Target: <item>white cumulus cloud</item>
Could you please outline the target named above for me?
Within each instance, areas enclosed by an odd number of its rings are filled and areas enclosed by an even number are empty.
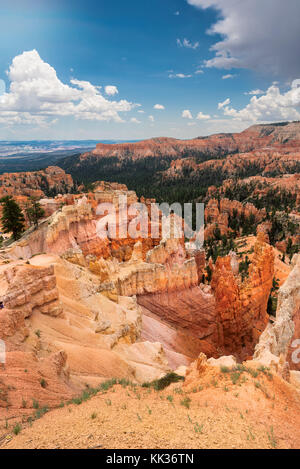
[[[0,79],[0,95],[1,95],[5,92],[6,88],[6,86],[4,80]]]
[[[247,106],[239,110],[236,109],[225,104],[222,106],[224,114],[240,121],[257,122],[268,122],[287,120],[300,120],[300,80],[295,80],[288,91],[282,93],[277,85],[272,84],[265,93],[258,98],[255,94],[251,99]]]
[[[116,94],[118,94],[118,88],[116,86],[112,85],[107,85],[109,86],[105,86],[105,92],[107,95],[111,95],[112,96]]]
[[[252,96],[256,95],[260,95],[264,93],[264,91],[259,89],[254,89],[256,90],[252,90],[248,92],[243,93],[246,95],[252,95]]]
[[[151,122],[154,122],[155,120],[153,115],[149,115],[148,117]]]
[[[224,102],[218,103],[218,109],[221,109],[230,104],[230,98],[227,98]]]
[[[193,119],[193,117],[190,110],[183,110],[182,113],[182,117],[185,118],[189,119]]]
[[[219,35],[222,39],[217,41],[211,48],[215,56],[204,63],[208,67],[214,67],[222,69],[243,68],[254,70],[260,70],[287,78],[292,78],[300,75],[300,61],[296,59],[299,55],[299,30],[300,4],[299,0],[289,0],[285,2],[281,0],[186,0],[189,4],[202,9],[213,8],[218,11],[218,19],[207,32],[212,35]]]
[[[187,74],[179,73],[175,74],[171,73],[170,75],[169,73],[169,78],[178,78],[182,79],[187,78],[191,78],[192,76],[191,74]]]
[[[200,111],[197,115],[196,119],[201,120],[205,120],[210,119],[210,115],[207,114],[207,115]]]
[[[164,106],[160,104],[155,104],[153,107],[154,109],[159,110],[165,110],[165,106]]]
[[[87,81],[72,79],[69,84],[63,83],[57,76],[55,69],[47,63],[43,61],[36,50],[24,52],[14,58],[7,73],[10,84],[9,90],[0,96],[0,122],[7,124],[45,124],[53,121],[53,119],[62,116],[72,116],[77,119],[124,122],[118,113],[131,111],[136,105],[125,100],[115,101],[110,101],[103,96],[100,91],[101,87],[94,85]]]
[[[225,74],[227,75],[223,75],[222,78],[224,80],[231,79],[236,77],[236,74]]]
[[[142,122],[137,119],[138,118],[133,117],[130,119],[131,124],[132,123],[139,124]]]

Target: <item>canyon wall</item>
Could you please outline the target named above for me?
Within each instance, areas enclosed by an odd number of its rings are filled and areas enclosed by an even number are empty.
[[[162,155],[173,157],[174,159],[183,157],[188,152],[194,154],[198,152],[202,155],[206,154],[211,156],[220,157],[220,154],[227,154],[239,152],[243,153],[269,146],[279,149],[283,146],[293,149],[299,145],[300,137],[300,129],[299,122],[285,123],[285,125],[277,126],[272,124],[264,125],[255,125],[240,133],[216,134],[207,137],[203,137],[187,140],[182,140],[171,138],[161,137],[137,142],[114,144],[108,144],[98,143],[93,151],[81,155],[80,160],[83,161],[88,158],[95,158],[116,157],[120,159],[128,158],[128,154],[133,159],[137,159],[149,157],[159,157]]]
[[[174,289],[166,289],[153,293],[149,292],[137,295],[139,304],[158,317],[175,325],[190,331],[202,344],[204,353],[216,357],[226,354],[235,354],[239,359],[244,359],[253,354],[254,348],[261,334],[268,323],[267,304],[271,289],[274,273],[274,256],[272,247],[258,239],[255,245],[253,258],[249,271],[249,277],[242,282],[236,264],[236,259],[231,255],[218,259],[213,271],[211,286],[199,284],[199,279],[187,287],[178,286]]]

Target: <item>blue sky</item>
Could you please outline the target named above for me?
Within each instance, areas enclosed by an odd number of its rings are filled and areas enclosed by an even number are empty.
[[[283,11],[280,0],[128,0],[86,0],[18,1],[12,0],[1,7],[0,30],[0,139],[102,139],[106,138],[125,139],[146,138],[161,135],[188,138],[223,131],[239,131],[254,123],[298,119],[300,98],[298,53],[299,35],[298,21],[300,9],[298,0],[289,0]],[[278,27],[279,17],[283,25]]]

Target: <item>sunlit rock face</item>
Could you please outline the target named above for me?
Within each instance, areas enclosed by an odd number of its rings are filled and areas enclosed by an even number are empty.
[[[293,269],[284,284],[280,287],[278,295],[278,302],[276,314],[276,320],[265,329],[255,349],[255,359],[262,361],[268,365],[273,362],[282,365],[286,362],[290,370],[296,370],[300,371],[300,344],[299,340],[300,336],[300,255],[295,255],[293,259]]]

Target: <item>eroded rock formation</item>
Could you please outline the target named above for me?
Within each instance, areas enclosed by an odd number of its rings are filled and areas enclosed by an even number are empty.
[[[0,312],[0,338],[7,341],[9,338],[8,345],[14,343],[19,344],[24,341],[28,334],[25,320],[28,318],[37,310],[44,314],[56,317],[62,313],[62,307],[59,301],[59,295],[56,286],[56,281],[53,266],[47,267],[37,267],[26,264],[21,264],[5,268],[1,266],[2,275],[1,282],[1,298],[5,307]]]
[[[258,239],[254,247],[254,253],[249,270],[249,276],[242,283],[239,276],[234,275],[231,256],[218,259],[213,273],[211,286],[215,294],[218,329],[219,336],[218,340],[220,347],[224,350],[224,354],[229,354],[233,352],[240,358],[244,359],[252,354],[260,335],[263,331],[268,323],[267,304],[271,289],[274,275],[274,255],[272,247]]]

